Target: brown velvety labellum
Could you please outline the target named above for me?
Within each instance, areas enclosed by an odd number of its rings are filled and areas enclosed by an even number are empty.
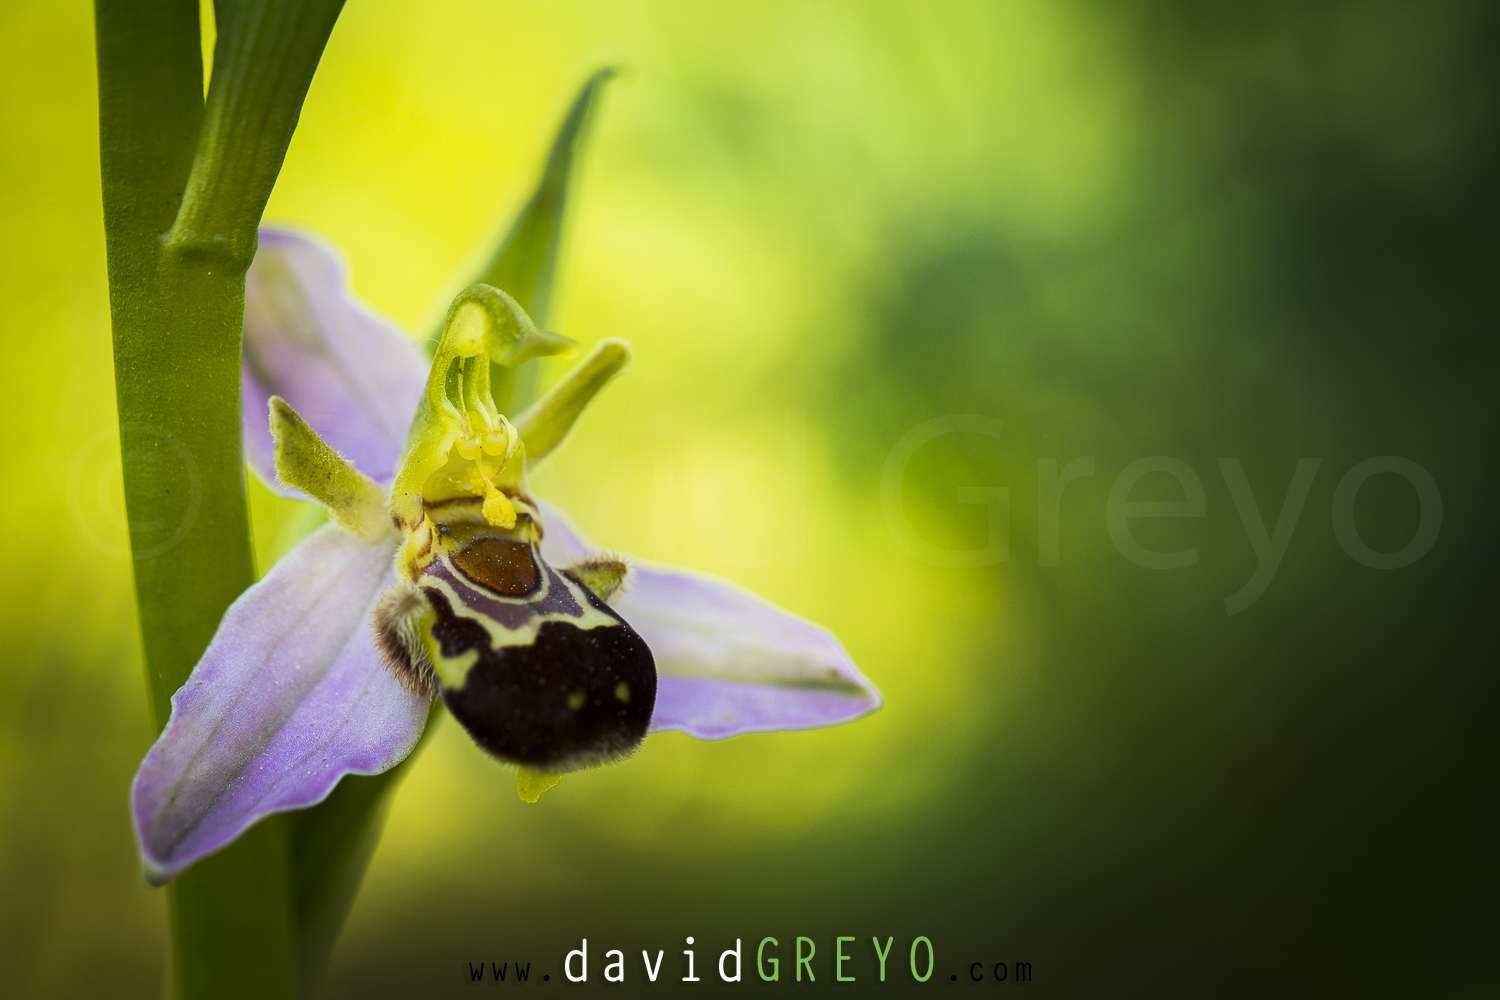
[[[540,579],[530,545],[518,540],[496,536],[487,536],[473,540],[454,553],[451,560],[469,579],[502,595],[513,597],[525,596],[536,589]]]
[[[546,621],[531,644],[494,648],[484,627],[469,618],[455,615],[444,596],[434,589],[427,592],[437,617],[431,631],[445,657],[456,657],[475,650],[479,655],[461,688],[443,688],[444,704],[483,749],[502,759],[555,773],[618,759],[634,750],[648,731],[658,685],[652,656],[644,641],[603,602],[589,594],[589,603],[614,619],[617,624],[581,629],[569,621]]]

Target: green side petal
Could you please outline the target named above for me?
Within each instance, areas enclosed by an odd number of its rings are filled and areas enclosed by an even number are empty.
[[[618,339],[607,339],[599,342],[586,358],[560,379],[545,396],[516,419],[516,427],[524,444],[529,468],[534,468],[563,442],[578,417],[596,395],[609,381],[629,367],[633,355],[628,343]]]
[[[394,532],[387,512],[385,491],[330,447],[284,399],[273,395],[269,400],[271,429],[274,441],[277,476],[283,485],[300,490],[327,509],[336,524],[358,537],[373,541]]]

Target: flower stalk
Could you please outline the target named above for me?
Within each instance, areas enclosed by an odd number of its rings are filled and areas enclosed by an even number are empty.
[[[167,723],[170,696],[184,682],[214,634],[225,609],[254,579],[241,443],[239,390],[245,273],[255,253],[257,225],[292,135],[305,93],[343,0],[221,0],[215,7],[219,29],[210,91],[205,105],[198,0],[95,0],[101,163],[118,413],[121,422],[125,503],[131,530],[136,595],[153,722],[158,730]],[[271,820],[169,889],[173,943],[168,992],[177,997],[292,996],[298,989],[298,946],[286,822]]]

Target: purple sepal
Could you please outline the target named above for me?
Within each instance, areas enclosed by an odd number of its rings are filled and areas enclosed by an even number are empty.
[[[858,669],[836,637],[826,629],[778,607],[731,582],[692,571],[634,561],[624,595],[613,605],[651,648],[660,678],[652,731],[680,730],[701,739],[720,739],[744,733],[812,728],[839,724],[871,712],[881,705],[880,693]],[[564,567],[598,552],[561,512],[551,505],[541,504],[544,527],[543,556],[553,565]]]
[[[276,481],[268,405],[270,395],[281,395],[334,449],[381,486],[391,485],[430,366],[420,349],[400,328],[358,300],[348,285],[347,269],[333,248],[304,234],[262,227],[257,254],[247,274],[242,373],[245,451],[251,466],[266,483],[283,495],[301,497],[302,493],[283,487]]]
[[[427,701],[403,689],[385,669],[373,644],[368,615],[376,597],[394,580],[391,544],[371,545],[328,525],[311,535],[231,605],[209,647],[183,687],[173,696],[170,721],[141,764],[132,788],[134,822],[148,881],[164,885],[195,861],[229,844],[255,822],[271,813],[310,806],[322,801],[345,774],[378,774],[404,759],[420,737],[427,717]]]
[[[658,678],[657,698],[650,731],[681,731],[701,740],[716,740],[753,732],[771,732],[828,727],[857,719],[879,707],[879,693],[862,697],[834,691],[775,686],[771,683],[742,683],[711,678],[663,675]]]

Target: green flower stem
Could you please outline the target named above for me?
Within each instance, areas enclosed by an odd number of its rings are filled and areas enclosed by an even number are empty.
[[[299,934],[298,947],[304,995],[311,993],[325,967],[377,845],[394,790],[436,732],[444,712],[439,701],[429,709],[428,722],[420,743],[404,761],[388,771],[372,776],[346,776],[320,806],[285,815],[290,840],[295,912]]]
[[[155,726],[165,725],[171,693],[183,682],[214,632],[224,609],[253,578],[238,434],[238,338],[243,293],[234,295],[232,277],[201,266],[183,266],[165,253],[160,236],[172,225],[193,159],[203,108],[197,0],[99,0],[96,6],[101,122],[101,161],[117,387],[127,505],[136,560],[135,579]],[[175,545],[170,542],[189,517],[192,523]]]
[[[102,174],[118,410],[138,609],[154,722],[159,730],[169,715],[171,695],[186,679],[214,633],[225,609],[254,579],[241,447],[240,358],[245,272],[254,254],[256,229],[341,0],[219,2],[216,67],[205,114],[197,0],[95,0]],[[299,984],[298,937],[286,822],[275,817],[178,880],[169,891],[173,948],[169,993],[182,998],[295,996]]]
[[[296,916],[288,816],[274,815],[253,827],[228,848],[198,863],[168,887],[172,949],[166,995],[177,1000],[208,1000],[212,998],[289,998],[298,996],[300,976],[299,931]]]

